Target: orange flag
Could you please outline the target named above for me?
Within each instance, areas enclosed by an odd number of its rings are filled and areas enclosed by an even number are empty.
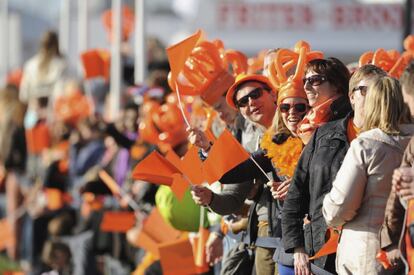
[[[135,216],[133,212],[127,211],[106,211],[104,213],[100,228],[103,232],[116,232],[125,233],[135,225]]]
[[[0,220],[0,251],[6,249],[9,245],[13,243],[14,237],[13,232],[11,228],[10,224],[6,218]]]
[[[166,223],[156,207],[154,208],[151,213],[146,220],[144,220],[142,229],[138,236],[137,240],[135,241],[135,245],[144,249],[150,252],[159,259],[159,253],[158,248],[159,244],[166,242],[170,242],[180,238],[181,232],[177,230],[167,223]]]
[[[92,49],[81,53],[80,57],[83,65],[85,79],[88,79],[97,77],[101,77],[105,78],[105,80],[109,81],[110,71],[110,55],[107,50],[99,49]]]
[[[166,159],[170,161],[173,165],[179,169],[181,173],[185,175],[185,179],[192,184],[203,184],[204,180],[202,173],[202,168],[203,164],[199,157],[198,153],[198,149],[196,146],[192,146],[187,152],[182,160],[176,155],[174,151],[170,150],[166,155]]]
[[[182,163],[182,170],[184,174],[188,177],[192,184],[199,185],[205,182],[202,171],[203,163],[200,159],[198,151],[199,150],[196,146],[192,146],[187,152],[183,158]]]
[[[119,186],[116,182],[105,170],[101,170],[98,174],[101,179],[107,186],[115,196],[121,196],[121,190]]]
[[[166,49],[169,62],[171,70],[171,83],[175,83],[175,81],[178,75],[183,68],[186,60],[189,56],[192,50],[200,39],[202,33],[200,29],[198,31],[180,42],[171,46]]]
[[[132,179],[147,181],[152,183],[166,185],[170,186],[173,184],[173,180],[172,175],[180,172],[177,168],[161,155],[157,151],[153,151],[150,155],[147,156],[144,160],[140,161],[134,169],[132,175]]]
[[[161,266],[163,271],[163,275],[188,275],[198,273],[194,261],[194,257],[192,247],[190,242],[188,238],[182,239],[172,242],[160,245],[159,250]]]
[[[231,134],[228,130],[224,130],[223,132],[213,145],[210,150],[207,160],[203,164],[203,171],[204,177],[208,183],[212,183],[218,180],[227,172],[239,164],[247,160],[250,156],[249,154]]]
[[[327,234],[329,234],[328,240],[317,253],[313,256],[309,258],[309,260],[313,260],[333,253],[336,253],[339,239],[339,233],[332,228],[329,227],[328,230]]]
[[[178,200],[182,200],[190,184],[186,177],[179,173],[175,173],[172,177],[173,177],[173,183],[171,186],[171,188],[173,192],[178,199]]]

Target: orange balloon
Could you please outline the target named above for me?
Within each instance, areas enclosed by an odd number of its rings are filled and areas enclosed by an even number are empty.
[[[248,69],[247,58],[242,52],[230,49],[225,51],[223,60],[225,68],[227,68],[231,67],[232,69],[233,75],[236,76],[240,74],[246,74]]]
[[[373,52],[369,51],[362,54],[359,60],[359,65],[360,67],[366,64],[372,64],[382,69],[387,72],[390,76],[394,77],[399,78],[410,59],[410,54],[405,53],[401,54],[396,50],[392,49],[387,51],[381,48]]]

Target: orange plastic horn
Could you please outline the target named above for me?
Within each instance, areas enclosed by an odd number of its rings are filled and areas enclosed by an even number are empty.
[[[223,60],[225,68],[229,68],[230,67],[232,68],[232,72],[234,76],[241,74],[246,74],[248,69],[247,58],[242,52],[230,49],[225,51]]]
[[[302,77],[303,79],[305,65],[311,60],[319,58],[323,58],[323,53],[318,51],[310,51],[310,46],[307,42],[300,40],[295,45],[294,50],[288,49],[281,49],[277,51],[276,56],[273,62],[269,67],[269,79],[274,87],[278,89],[280,93],[283,89],[286,97],[287,94],[302,97],[303,93]],[[289,75],[290,71],[296,66],[293,75]]]

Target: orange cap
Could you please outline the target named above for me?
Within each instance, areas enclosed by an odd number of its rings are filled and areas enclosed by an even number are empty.
[[[268,86],[275,92],[277,92],[276,91],[271,83],[267,77],[262,75],[252,74],[239,74],[236,78],[235,82],[228,90],[226,97],[227,104],[231,107],[237,110],[237,106],[235,104],[234,100],[234,96],[237,91],[236,90],[240,85],[246,82],[257,82],[262,83]]]

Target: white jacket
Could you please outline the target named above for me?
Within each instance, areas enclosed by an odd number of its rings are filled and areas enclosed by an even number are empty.
[[[328,226],[343,226],[341,237],[337,252],[336,269],[339,274],[386,274],[386,272],[376,260],[375,257],[379,250],[379,242],[378,233],[383,221],[386,204],[391,188],[392,171],[400,165],[405,148],[414,132],[414,125],[401,125],[402,135],[398,136],[387,135],[377,128],[363,133],[352,142],[334,182],[331,190],[325,197],[323,203],[323,214]]]
[[[52,99],[53,95],[59,92],[62,92],[58,89],[63,89],[62,84],[64,78],[67,70],[67,65],[64,59],[60,57],[55,57],[50,60],[49,66],[47,71],[41,74],[39,70],[39,66],[41,59],[40,55],[38,54],[26,62],[24,67],[23,76],[19,96],[21,101],[27,103],[33,99],[41,97],[47,97]]]

